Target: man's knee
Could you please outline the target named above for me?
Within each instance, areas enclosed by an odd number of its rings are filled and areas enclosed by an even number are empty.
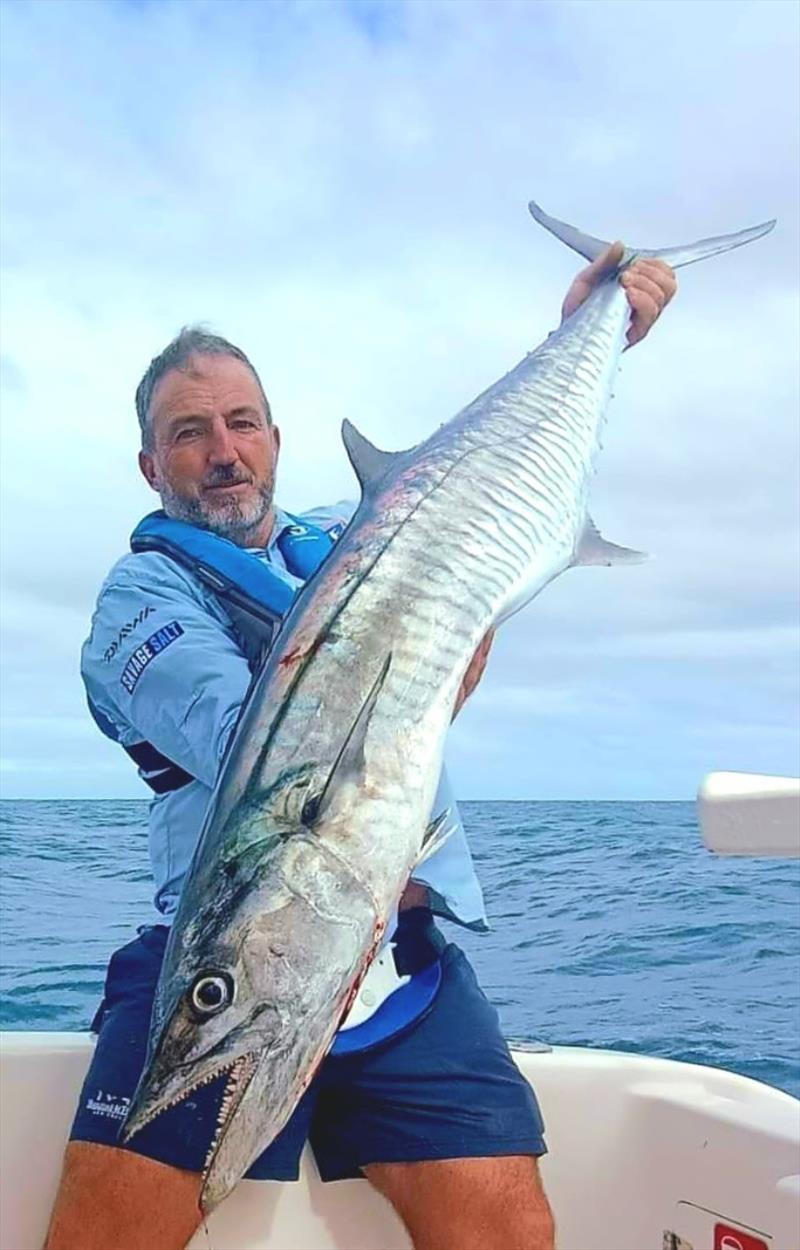
[[[408,1228],[416,1250],[553,1250],[555,1234],[553,1216],[542,1185],[536,1159],[531,1156],[502,1157],[435,1161],[405,1164],[374,1164],[364,1169],[369,1179],[393,1204]]]
[[[200,1221],[199,1200],[201,1176],[114,1147],[82,1142],[70,1142],[66,1151],[61,1179],[44,1250],[107,1250],[111,1245],[117,1250],[182,1250]]]

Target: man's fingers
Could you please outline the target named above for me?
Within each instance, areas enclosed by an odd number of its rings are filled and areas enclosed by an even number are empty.
[[[628,346],[638,343],[648,332],[677,290],[677,283],[672,269],[663,261],[652,258],[640,258],[625,269],[620,279],[632,310],[632,319],[627,338]],[[570,317],[603,279],[614,272],[624,256],[624,245],[618,241],[610,245],[587,267],[579,273],[568,291],[562,307],[562,319]]]
[[[632,310],[632,319],[627,338],[628,347],[643,339],[677,290],[677,283],[673,271],[663,261],[645,259],[635,262],[620,278]]]
[[[474,691],[481,679],[494,638],[495,629],[490,629],[479,644],[467,669],[457,696],[452,717],[455,717],[466,700]]]
[[[645,276],[654,282],[664,294],[664,306],[672,299],[677,290],[677,280],[673,271],[665,262],[655,259],[643,259],[633,263],[627,273],[631,275],[638,275]]]
[[[665,305],[667,298],[662,286],[642,271],[635,271],[631,270],[622,275],[621,282],[629,298],[633,292],[641,292],[649,296],[660,311]]]
[[[483,673],[494,638],[494,631],[489,631],[481,641],[468,667],[463,684],[468,687],[470,694],[477,685]]]
[[[661,310],[661,304],[656,302],[650,294],[637,288],[629,288],[626,293],[633,313],[632,322],[626,339],[630,347],[642,340],[649,331],[656,320]]]

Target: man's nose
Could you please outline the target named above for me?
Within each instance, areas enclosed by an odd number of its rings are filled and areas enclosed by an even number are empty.
[[[234,438],[225,421],[221,420],[213,423],[211,429],[208,456],[209,462],[213,464],[229,464],[237,461],[238,453]]]

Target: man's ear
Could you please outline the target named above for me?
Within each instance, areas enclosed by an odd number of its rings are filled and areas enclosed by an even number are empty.
[[[272,428],[273,444],[273,472],[278,460],[281,442],[281,437],[279,428],[273,424]]]
[[[149,486],[155,491],[159,492],[158,477],[154,458],[152,454],[141,450],[138,456],[138,462],[141,473],[145,478]]]

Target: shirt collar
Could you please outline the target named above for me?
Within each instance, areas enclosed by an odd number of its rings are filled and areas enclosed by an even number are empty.
[[[276,546],[278,538],[285,528],[292,523],[292,518],[282,509],[276,505],[274,508],[274,522],[272,531],[266,549],[271,555]]]

